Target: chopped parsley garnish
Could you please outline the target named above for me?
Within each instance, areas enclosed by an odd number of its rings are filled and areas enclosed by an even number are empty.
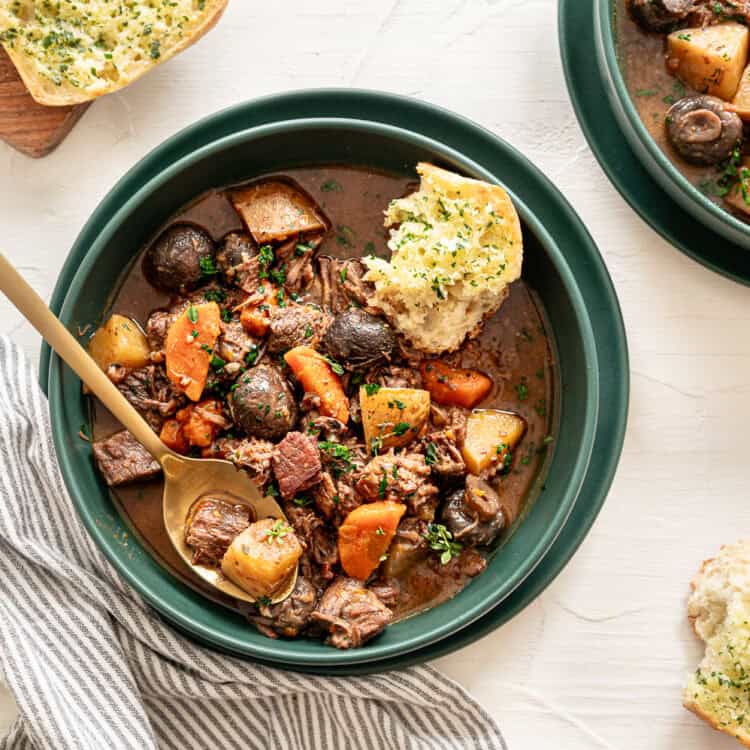
[[[340,375],[344,375],[344,369],[341,364],[332,359],[328,357],[325,357],[326,362],[330,365],[331,369],[335,374]]]
[[[270,277],[273,282],[280,286],[282,286],[286,281],[286,265],[282,264],[279,269],[270,272]]]
[[[245,358],[245,361],[247,365],[251,366],[255,364],[258,358],[259,354],[259,350],[257,346],[254,346],[248,353]]]
[[[194,324],[197,323],[199,315],[197,309],[192,305],[190,305],[187,310],[187,316],[190,322]]]
[[[284,294],[284,289],[282,288],[278,290],[277,297],[278,306],[281,308],[285,308],[286,304]]]
[[[336,180],[332,179],[323,183],[320,187],[322,192],[341,192],[344,191],[342,187]]]
[[[380,480],[378,488],[378,494],[379,498],[384,499],[386,496],[388,484],[387,475],[384,469],[382,477]]]
[[[386,532],[384,531],[382,527],[379,526],[376,530],[376,532],[375,533],[380,536],[386,535],[385,534]]]
[[[217,370],[221,370],[226,365],[226,361],[222,358],[216,354],[212,354],[210,361],[210,365],[213,369]]]
[[[313,330],[309,323],[305,326],[304,337],[306,339],[311,338],[313,334]]]
[[[283,544],[283,539],[288,533],[292,531],[291,527],[286,524],[284,520],[280,519],[274,523],[272,527],[265,532],[267,537],[266,541],[270,544],[275,538],[278,544]]]
[[[546,399],[539,399],[534,407],[536,412],[540,416],[546,416],[547,411],[546,406]]]
[[[339,276],[342,284],[346,282],[347,278],[347,269],[348,268],[344,267],[340,270]]]
[[[298,496],[293,499],[293,504],[298,507],[306,507],[312,504],[312,499],[307,497],[302,496]]]
[[[262,279],[268,278],[268,267],[273,264],[275,258],[273,248],[269,245],[264,245],[259,248],[258,259],[261,270],[258,277]]]
[[[370,448],[372,455],[378,455],[383,445],[383,438],[380,436],[376,436],[371,439],[371,443]]]
[[[374,383],[367,383],[363,386],[368,396],[372,396],[380,390],[381,385]]]
[[[295,248],[295,256],[300,257],[311,250],[310,246],[304,243],[298,243]]]
[[[209,302],[214,301],[212,302],[222,303],[225,301],[227,296],[225,291],[220,289],[211,289],[205,292],[204,297],[205,301]]]
[[[223,322],[231,322],[232,318],[232,314],[230,310],[227,308],[223,308],[221,311],[221,318]]]
[[[339,443],[332,441],[319,441],[319,449],[327,454],[332,459],[332,469],[335,476],[337,477],[343,473],[348,473],[354,470],[354,466],[351,459],[351,452],[348,447]]]
[[[161,58],[160,45],[160,41],[156,40],[151,43],[149,53],[151,58],[155,60]]]
[[[270,597],[263,595],[257,598],[257,602],[258,604],[263,606],[267,606],[271,605],[272,601]]]
[[[411,427],[410,423],[406,422],[398,422],[394,427],[393,431],[396,436],[401,436],[405,434]]]
[[[459,555],[462,549],[462,545],[460,543],[453,541],[453,534],[442,524],[438,524],[430,523],[427,528],[427,532],[424,536],[433,551],[440,552],[440,560],[441,564],[445,565],[453,558]]]
[[[513,387],[516,392],[519,400],[520,401],[524,401],[528,399],[528,386],[522,382]]]
[[[437,461],[437,445],[433,442],[429,442],[427,445],[424,456],[425,464],[429,466],[435,465]]]
[[[506,473],[510,468],[512,461],[512,453],[509,445],[505,443],[500,443],[497,447],[496,451],[497,455],[502,457],[502,467],[501,472]]]
[[[201,272],[205,276],[212,276],[218,274],[218,269],[212,256],[210,255],[203,255],[199,260],[199,264]]]

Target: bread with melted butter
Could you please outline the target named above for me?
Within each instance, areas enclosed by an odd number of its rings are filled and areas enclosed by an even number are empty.
[[[31,0],[7,0],[0,3],[0,40],[34,99],[43,105],[64,106],[88,101],[122,88],[195,42],[217,22],[229,0],[172,0],[168,3],[139,0],[112,3],[105,0],[58,0],[52,4]]]
[[[507,192],[501,186],[465,177],[427,163],[416,166],[421,179],[419,190],[406,197],[392,201],[386,212],[385,225],[391,228],[388,246],[391,251],[390,261],[369,256],[363,260],[369,269],[365,277],[376,288],[369,303],[382,310],[391,323],[416,349],[433,354],[456,350],[468,335],[475,335],[480,330],[482,321],[498,309],[507,296],[509,284],[520,277],[523,257],[523,243],[519,217]]]
[[[692,591],[688,603],[688,616],[695,632],[705,643],[705,654],[697,669],[689,678],[683,693],[683,705],[718,730],[733,737],[750,748],[750,539],[722,547],[716,557],[705,561],[691,584]]]

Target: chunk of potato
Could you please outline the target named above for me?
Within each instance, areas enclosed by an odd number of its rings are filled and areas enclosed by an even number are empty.
[[[517,414],[496,410],[476,410],[468,418],[464,443],[462,447],[462,455],[470,473],[478,475],[495,463],[504,463],[526,432],[526,421]]]
[[[224,555],[221,565],[222,570],[228,579],[257,599],[263,597],[271,598],[280,591],[294,570],[302,553],[302,548],[292,528],[282,519],[267,518],[254,523],[236,537]]]
[[[738,183],[734,185],[724,199],[727,204],[737,211],[747,216],[750,216],[750,157],[744,157],[739,168],[739,179]]]
[[[268,180],[235,190],[230,195],[235,208],[242,218],[253,238],[259,244],[282,241],[292,236],[315,231],[327,231],[327,222],[312,199],[300,189],[289,183],[279,180]]]
[[[728,108],[735,112],[744,120],[750,120],[750,65],[748,65],[742,74],[739,85],[731,104]]]
[[[102,370],[106,371],[109,366],[115,364],[130,368],[138,368],[146,365],[149,361],[149,348],[146,337],[136,323],[127,317],[114,313],[94,334],[90,340],[88,347],[89,353]]]
[[[403,447],[421,434],[422,429],[429,415],[430,407],[430,395],[428,391],[419,389],[378,387],[371,384],[360,387],[360,401],[362,420],[366,444],[373,454],[377,454],[382,449]]]
[[[699,92],[716,96],[730,102],[737,91],[748,57],[748,27],[734,22],[715,25],[704,28],[688,28],[672,32],[667,38],[667,66],[683,83]]]

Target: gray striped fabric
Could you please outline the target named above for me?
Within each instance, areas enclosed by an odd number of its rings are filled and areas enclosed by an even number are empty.
[[[173,631],[126,585],[87,536],[66,493],[56,461],[45,400],[31,366],[15,345],[0,337],[0,560],[0,666],[17,702],[21,715],[0,748],[53,748],[57,750],[239,748],[243,750],[392,748],[421,750],[506,749],[499,729],[482,708],[460,687],[429,666],[417,667],[365,678],[322,678],[274,670],[204,650]]]

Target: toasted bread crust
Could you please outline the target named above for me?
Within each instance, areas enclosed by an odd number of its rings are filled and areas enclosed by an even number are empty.
[[[38,74],[33,61],[25,54],[9,44],[4,44],[5,49],[32,97],[39,103],[48,106],[67,106],[86,102],[124,88],[161,63],[165,62],[196,42],[216,24],[224,12],[229,0],[208,0],[209,10],[199,25],[192,29],[190,34],[171,47],[163,49],[158,60],[147,59],[127,76],[122,76],[105,89],[93,91],[75,87],[65,83],[58,86],[48,79]]]
[[[703,710],[695,703],[687,701],[683,701],[683,706],[708,724],[715,730],[726,734],[737,740],[746,747],[750,748],[750,735],[747,731],[739,732],[725,727],[721,727],[715,718]]]

